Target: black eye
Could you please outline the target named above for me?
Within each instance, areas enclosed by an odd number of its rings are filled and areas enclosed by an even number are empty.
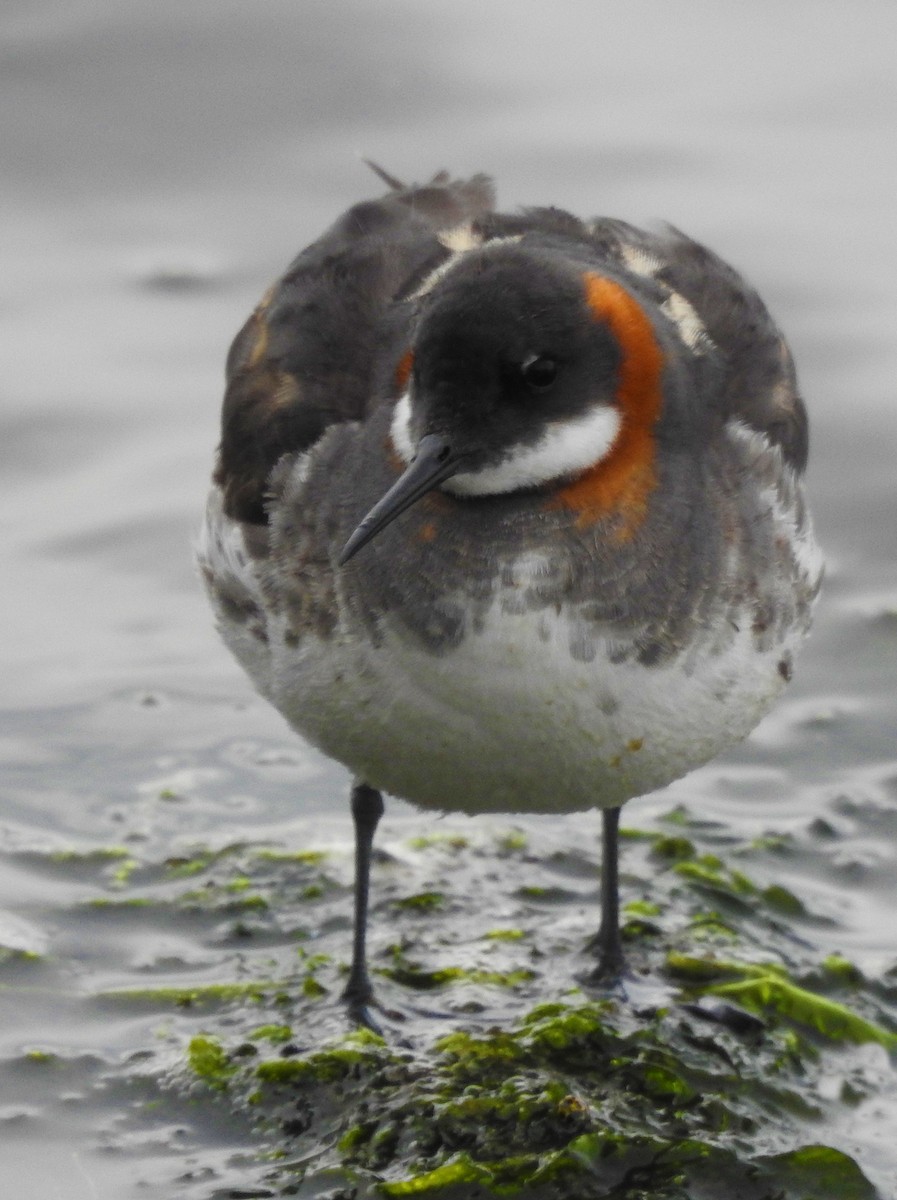
[[[558,373],[558,362],[549,355],[539,354],[526,359],[521,365],[521,373],[526,384],[535,389],[543,390],[553,385]]]

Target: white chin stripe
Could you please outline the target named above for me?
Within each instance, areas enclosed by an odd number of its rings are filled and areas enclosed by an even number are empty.
[[[411,409],[410,395],[407,390],[397,402],[394,412],[390,433],[392,444],[399,457],[408,465],[415,458],[416,447],[411,435],[410,429]]]
[[[494,495],[534,487],[580,473],[602,460],[614,444],[620,429],[620,414],[614,407],[597,406],[580,418],[549,424],[540,440],[534,445],[510,449],[505,459],[495,467],[489,467],[476,472],[463,472],[448,479],[441,485],[444,490],[463,496]],[[391,427],[391,439],[396,452],[407,466],[416,454],[416,445],[410,431],[411,409],[410,395],[407,391],[396,404]]]
[[[559,421],[548,425],[541,439],[532,446],[512,448],[505,459],[495,467],[488,467],[476,472],[459,473],[444,482],[443,489],[461,496],[492,495],[511,492],[537,486],[580,473],[602,460],[614,444],[620,429],[620,417],[617,409],[607,406],[598,406],[577,420]]]

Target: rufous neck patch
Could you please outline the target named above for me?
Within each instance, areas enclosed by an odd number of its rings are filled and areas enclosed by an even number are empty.
[[[401,394],[406,390],[413,365],[414,359],[413,352],[409,349],[403,353],[397,364],[394,377],[397,394]]]
[[[576,512],[576,525],[582,528],[614,514],[619,516],[619,525],[615,535],[619,541],[628,541],[645,517],[648,497],[657,485],[654,429],[662,408],[662,376],[664,357],[648,317],[636,300],[617,282],[587,271],[583,276],[586,303],[593,318],[610,329],[623,353],[614,400],[620,414],[620,430],[608,453],[571,483],[558,490],[550,501],[553,507],[560,506]]]

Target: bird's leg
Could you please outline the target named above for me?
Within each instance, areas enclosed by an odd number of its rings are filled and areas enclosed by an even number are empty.
[[[367,1010],[375,998],[367,967],[366,954],[366,934],[371,860],[374,835],[384,811],[384,803],[380,792],[358,780],[352,786],[351,807],[355,830],[354,934],[352,962],[349,977],[341,999],[347,1004],[352,1019],[378,1032],[379,1028]]]
[[[619,977],[624,967],[624,959],[619,926],[618,839],[620,807],[602,810],[603,852],[601,882],[601,916],[599,929],[596,936],[589,942],[588,949],[597,955],[599,963],[589,977],[590,982],[603,982],[612,981]]]

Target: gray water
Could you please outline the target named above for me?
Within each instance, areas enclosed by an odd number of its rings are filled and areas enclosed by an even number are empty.
[[[894,498],[897,260],[894,229],[897,13],[892,6],[819,0],[772,4],[492,0],[269,3],[7,0],[0,18],[0,128],[4,181],[0,203],[0,502],[3,518],[0,696],[0,1155],[5,1193],[24,1199],[119,1200],[147,1188],[196,1196],[247,1137],[222,1106],[147,1116],[137,1067],[146,1048],[177,1037],[179,1018],[103,1006],[107,989],[213,976],[221,953],[186,926],[85,917],[85,903],[116,893],[115,862],[90,852],[119,845],[144,864],[231,841],[348,846],[344,772],[301,744],[257,697],[217,642],[189,553],[216,443],[223,359],[231,337],[272,277],[347,204],[379,190],[359,158],[370,155],[400,177],[420,180],[440,168],[494,173],[503,205],[553,203],[581,214],[675,223],[743,269],[789,334],[812,419],[810,493],[829,572],[815,630],[786,699],[743,748],[627,814],[641,823],[681,799],[742,835],[804,829],[822,815],[838,833],[827,873],[789,863],[779,880],[839,919],[837,948],[873,976],[897,965],[895,813],[897,809],[897,525]],[[871,1105],[842,1136],[886,1196],[897,1193],[897,1153],[884,1142],[895,1115]],[[386,846],[423,822],[394,802],[381,839]]]

